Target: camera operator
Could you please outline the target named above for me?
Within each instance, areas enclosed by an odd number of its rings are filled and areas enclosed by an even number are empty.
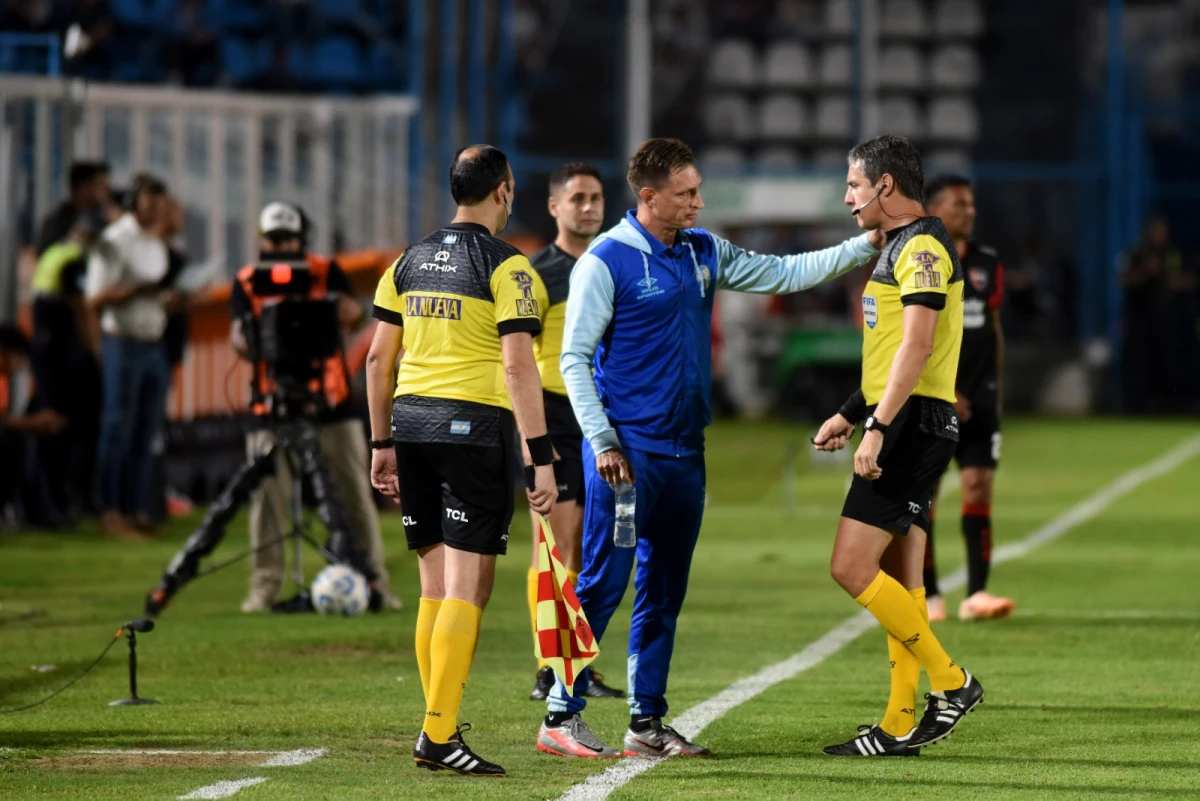
[[[352,401],[344,351],[326,361],[322,383],[327,406],[318,417],[318,440],[358,545],[369,553],[370,564],[379,576],[374,583],[385,608],[402,609],[401,600],[391,591],[384,561],[379,519],[368,474],[364,468],[368,463],[367,445],[357,405]],[[313,279],[307,296],[312,300],[337,299],[337,317],[345,331],[353,330],[365,317],[362,305],[353,298],[349,279],[334,260],[306,252],[310,223],[299,206],[276,202],[264,207],[258,220],[260,258],[307,262]],[[274,474],[266,476],[250,501],[250,540],[254,549],[286,529],[290,519],[293,485],[289,461],[277,454]],[[249,594],[241,606],[244,613],[271,611],[284,579],[285,543],[281,541],[253,553]],[[252,283],[254,264],[240,270],[231,295],[232,345],[242,358],[250,359],[245,329],[246,318],[261,318],[263,301],[255,296]],[[253,398],[254,427],[247,437],[247,452],[252,456],[273,442],[274,433],[267,427],[267,399],[273,389],[264,363],[256,364]]]

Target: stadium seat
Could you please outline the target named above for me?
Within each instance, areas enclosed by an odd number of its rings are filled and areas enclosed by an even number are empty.
[[[110,7],[116,22],[128,28],[152,29],[165,26],[170,16],[177,10],[177,0],[111,0]]]
[[[926,82],[923,60],[917,48],[909,45],[893,45],[885,48],[880,55],[878,85],[885,88],[914,89],[923,86]]]
[[[751,140],[757,135],[756,118],[749,102],[744,96],[732,94],[714,96],[706,106],[704,115],[706,131],[711,139],[724,142],[738,142]]]
[[[248,82],[263,73],[269,65],[269,50],[265,59],[263,43],[252,43],[236,36],[224,36],[219,39],[219,54],[222,69],[233,83],[238,84]]]
[[[849,98],[842,96],[826,96],[821,98],[817,106],[815,117],[815,133],[818,138],[825,140],[847,140],[852,134],[852,106]]]
[[[709,84],[715,88],[749,88],[757,86],[760,79],[758,57],[753,46],[748,41],[732,39],[720,41],[714,49],[709,64]]]
[[[923,3],[918,0],[886,0],[882,8],[880,32],[887,37],[921,39],[929,37],[932,32],[929,20]]]
[[[949,97],[936,100],[930,106],[928,134],[931,138],[941,141],[973,141],[977,138],[979,131],[978,113],[974,105],[967,97]]]
[[[765,173],[794,171],[802,165],[801,155],[796,150],[785,147],[770,147],[759,152],[755,163],[759,171]]]
[[[208,12],[212,25],[219,30],[236,30],[252,32],[265,31],[272,19],[272,7],[266,0],[208,0]]]
[[[842,45],[835,45],[826,48],[822,51],[820,61],[820,81],[822,86],[838,88],[847,87],[852,83],[854,74],[853,59],[853,52],[850,47]]]
[[[940,148],[929,152],[925,155],[926,169],[926,174],[931,177],[942,172],[967,172],[972,162],[969,152],[963,149],[955,148]]]
[[[363,14],[359,0],[317,0],[315,8],[322,22],[326,24],[335,24],[351,22],[355,21]]]
[[[814,80],[811,55],[803,44],[793,41],[781,41],[770,46],[765,55],[763,69],[763,82],[767,87],[787,89],[805,88],[811,86]]]
[[[791,95],[776,94],[764,99],[759,110],[759,134],[762,139],[773,141],[795,141],[805,136],[808,130],[808,113],[802,101]]]
[[[854,11],[853,4],[855,0],[826,0],[825,9],[825,30],[827,35],[843,36],[853,33],[854,25]]]
[[[813,158],[813,166],[825,169],[845,169],[847,165],[847,155],[849,148],[827,146],[816,151]]]
[[[931,59],[930,74],[932,84],[938,89],[971,89],[978,85],[981,79],[981,69],[978,56],[972,47],[965,45],[952,45],[937,50]]]
[[[938,36],[953,38],[971,38],[979,36],[985,28],[985,16],[981,3],[977,0],[940,0],[935,11],[934,29]]]
[[[707,173],[718,175],[738,174],[744,169],[745,159],[741,151],[734,147],[718,146],[708,148],[700,153],[698,160],[702,169]]]
[[[363,84],[364,78],[362,54],[356,40],[346,36],[334,36],[321,39],[313,47],[312,52],[313,64],[312,79],[319,85],[331,90],[349,90],[358,88]]]
[[[894,96],[885,98],[879,101],[878,112],[878,121],[879,129],[887,133],[915,140],[921,139],[925,133],[921,114],[916,102],[909,96]]]

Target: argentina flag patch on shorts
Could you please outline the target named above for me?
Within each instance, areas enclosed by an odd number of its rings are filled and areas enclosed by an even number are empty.
[[[450,427],[450,433],[456,435],[469,435],[471,430],[471,421],[452,420]]]

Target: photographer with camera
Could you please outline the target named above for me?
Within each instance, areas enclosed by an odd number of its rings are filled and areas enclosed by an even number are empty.
[[[321,388],[326,406],[316,416],[318,443],[329,465],[333,483],[347,514],[349,527],[359,546],[369,554],[369,562],[377,577],[374,586],[386,608],[401,609],[402,602],[390,589],[384,559],[379,520],[367,472],[368,452],[358,406],[351,398],[345,355],[341,351],[325,361]],[[309,300],[336,299],[337,318],[344,332],[354,329],[365,317],[363,307],[353,296],[348,278],[334,260],[307,252],[309,221],[300,207],[278,201],[264,207],[258,220],[260,259],[305,262],[311,274]],[[249,593],[242,605],[244,613],[269,611],[275,603],[285,574],[285,542],[262,546],[289,525],[293,485],[289,461],[277,455],[274,474],[265,476],[250,502],[250,537],[253,554]],[[256,295],[253,284],[255,264],[240,270],[231,293],[232,344],[241,357],[250,358],[246,333],[248,318],[261,319],[265,301]],[[275,389],[261,358],[255,365],[252,408],[254,419],[247,441],[248,456],[261,452],[275,440],[268,423],[268,400]]]

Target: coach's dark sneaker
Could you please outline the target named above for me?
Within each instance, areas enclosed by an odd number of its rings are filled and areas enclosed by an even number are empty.
[[[972,674],[964,669],[965,684],[959,689],[929,693],[924,696],[927,700],[925,711],[920,723],[912,734],[908,744],[908,748],[918,748],[933,744],[947,737],[964,717],[984,700],[984,690]]]
[[[663,724],[659,718],[653,718],[645,730],[638,732],[631,727],[627,730],[624,740],[624,757],[710,756],[711,752],[706,748],[693,743],[671,727]]]
[[[470,730],[472,724],[464,723],[458,727],[450,742],[443,744],[433,743],[423,730],[413,750],[413,758],[417,767],[424,768],[432,771],[447,770],[464,775],[494,777],[502,777],[507,774],[501,766],[487,761],[475,755],[463,740],[463,732]]]
[[[909,748],[909,741],[913,735],[911,730],[904,738],[891,737],[878,726],[864,725],[858,727],[859,734],[846,743],[828,746],[823,749],[825,754],[835,756],[864,757],[904,757],[919,756],[920,748]]]
[[[535,685],[529,696],[530,700],[535,701],[545,701],[548,697],[555,683],[555,675],[552,667],[546,666],[539,669],[536,675]]]
[[[607,686],[603,681],[602,675],[594,671],[589,671],[590,680],[587,688],[584,692],[585,696],[593,698],[625,698],[627,694],[622,690]]]

